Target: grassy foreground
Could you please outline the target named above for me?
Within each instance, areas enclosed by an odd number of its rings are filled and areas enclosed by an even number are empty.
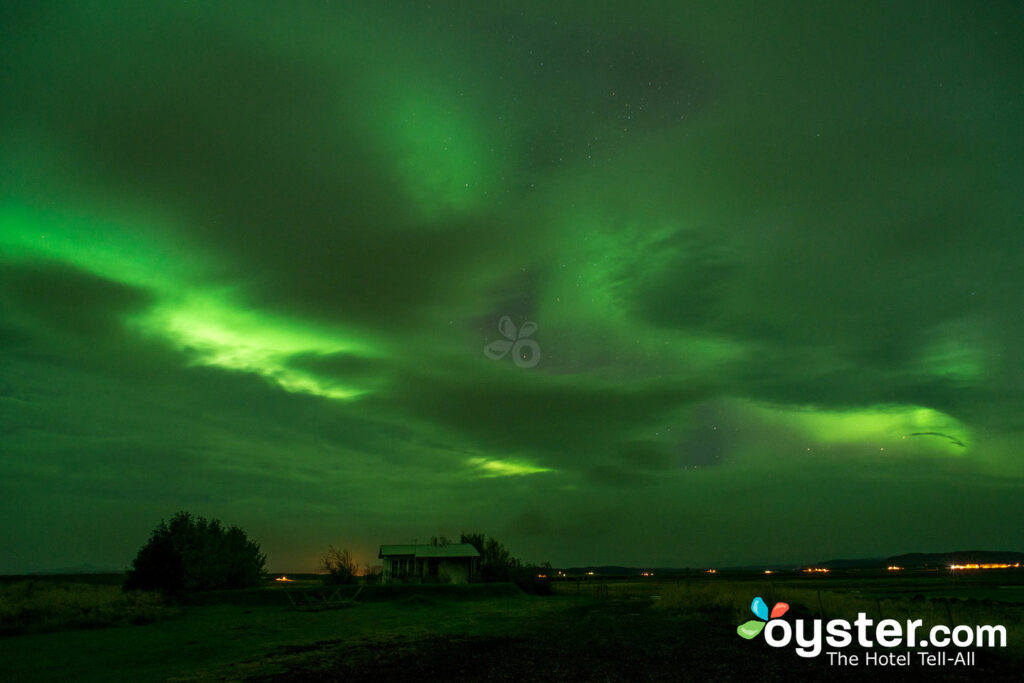
[[[145,592],[124,592],[119,585],[106,585],[102,583],[65,580],[28,579],[0,584],[0,636],[67,630],[101,628],[124,624],[144,624],[175,615],[178,611],[157,594]]]
[[[1009,636],[1018,653],[979,651],[977,665],[970,668],[880,670],[832,668],[823,658],[801,659],[790,649],[771,649],[760,639],[745,641],[735,634],[753,595],[790,602],[796,612],[814,612],[820,594],[826,617],[863,606],[872,614],[880,606],[889,618],[902,602],[912,610],[924,605],[933,611],[913,616],[929,620],[947,613],[943,596],[916,597],[917,586],[904,593],[886,590],[884,584],[844,583],[767,582],[752,579],[696,582],[635,581],[558,584],[554,596],[527,596],[510,587],[405,587],[367,592],[354,607],[310,612],[290,609],[282,587],[219,596],[208,594],[194,604],[180,605],[151,622],[135,626],[130,619],[115,620],[109,627],[28,633],[0,638],[0,680],[40,681],[303,681],[396,681],[453,680],[542,681],[803,680],[922,680],[975,680],[980,676],[1013,678],[1019,671],[1020,636]],[[953,621],[981,618],[985,624],[1020,615],[1020,602],[953,601]],[[971,585],[958,588],[969,593],[982,588]]]

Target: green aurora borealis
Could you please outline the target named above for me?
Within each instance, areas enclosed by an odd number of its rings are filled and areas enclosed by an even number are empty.
[[[330,543],[369,561],[379,545],[479,529],[501,538],[517,556],[540,561],[694,567],[975,548],[1024,550],[1024,368],[1020,349],[1024,336],[1024,17],[1018,3],[798,3],[603,5],[588,3],[220,3],[22,2],[0,10],[0,574],[81,564],[123,568],[157,522],[181,509],[239,524],[263,545],[271,570],[309,570]],[[536,323],[541,359],[532,369],[484,356],[503,316]]]

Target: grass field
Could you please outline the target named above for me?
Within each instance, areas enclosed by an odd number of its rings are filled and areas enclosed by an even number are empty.
[[[179,611],[176,607],[168,604],[161,596],[151,593],[122,591],[120,585],[111,585],[101,581],[28,579],[0,584],[0,636],[66,630],[100,628],[129,623],[138,625],[173,616]]]
[[[772,577],[734,577],[568,582],[555,584],[555,596],[529,596],[510,586],[433,587],[368,586],[354,607],[316,611],[291,610],[281,584],[259,590],[197,596],[191,604],[167,605],[142,599],[152,617],[137,625],[132,616],[139,607],[111,585],[38,579],[30,596],[50,594],[58,606],[45,628],[65,629],[50,633],[34,627],[0,638],[0,680],[120,681],[479,680],[746,680],[806,679],[857,680],[878,677],[877,671],[831,667],[821,658],[801,659],[790,649],[771,649],[760,639],[745,641],[735,634],[736,625],[748,619],[750,599],[761,594],[767,602],[787,601],[796,615],[833,617],[864,611],[873,617],[921,618],[930,623],[1004,623],[1010,628],[1009,652],[979,651],[976,667],[928,669],[930,680],[974,680],[980,675],[1015,678],[1021,664],[1020,573],[998,577],[887,576]],[[122,615],[85,623],[60,617],[92,604]],[[19,604],[27,590],[23,579],[0,586],[4,606]],[[920,680],[919,667],[884,672],[884,680]],[[286,587],[316,589],[316,583],[298,583]]]

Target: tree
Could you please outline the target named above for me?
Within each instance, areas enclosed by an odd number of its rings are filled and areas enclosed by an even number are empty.
[[[325,583],[333,585],[350,584],[356,583],[356,577],[358,570],[358,563],[350,556],[348,549],[338,550],[331,546],[328,551],[321,559],[320,568],[327,573],[322,577]]]
[[[129,570],[125,585],[126,589],[161,590],[172,594],[186,590],[227,589],[261,586],[264,579],[266,555],[260,552],[260,545],[249,539],[243,530],[236,526],[224,528],[219,520],[208,520],[181,510],[168,522],[161,521],[146,544],[140,549]]]
[[[494,537],[487,537],[481,533],[462,533],[460,542],[472,544],[480,554],[479,569],[479,578],[485,582],[491,582],[510,581],[515,577],[522,564],[511,555],[510,551]]]

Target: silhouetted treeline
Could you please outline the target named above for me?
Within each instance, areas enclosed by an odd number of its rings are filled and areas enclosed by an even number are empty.
[[[249,539],[243,530],[236,526],[225,528],[219,520],[210,520],[182,511],[173,516],[169,523],[161,521],[134,560],[125,584],[126,589],[161,590],[172,594],[185,590],[226,589],[261,586],[264,579],[266,555],[260,552],[259,544]]]
[[[523,562],[512,556],[510,551],[499,541],[482,533],[465,533],[461,534],[460,542],[472,544],[480,554],[478,573],[479,579],[484,582],[513,582],[529,593],[538,594],[551,593],[549,579],[551,565],[545,562],[541,565]]]

